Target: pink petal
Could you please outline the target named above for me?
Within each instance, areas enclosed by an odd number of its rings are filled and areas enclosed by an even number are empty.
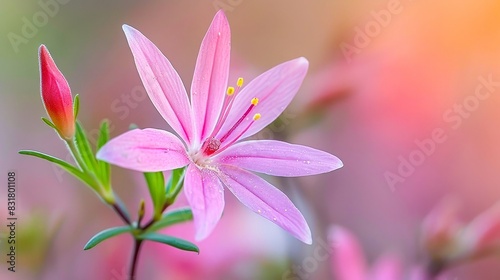
[[[124,24],[123,28],[135,60],[136,66],[145,88],[152,102],[161,115],[186,143],[190,143],[192,139],[191,109],[185,88],[178,74],[168,60],[153,43],[137,30]]]
[[[184,146],[180,140],[174,135],[166,131],[154,129],[134,129],[123,134],[111,140],[102,147],[96,155],[98,159],[105,161],[118,166],[143,172],[154,172],[175,169],[186,165],[190,162]]]
[[[312,244],[312,238],[310,230],[303,216],[288,198],[285,194],[261,178],[247,171],[233,166],[225,165],[219,165],[220,172],[219,176],[229,190],[245,205],[255,212],[283,228],[297,238],[307,244]]]
[[[333,274],[337,277],[334,279],[345,280],[366,280],[366,272],[364,255],[356,238],[347,230],[339,226],[333,226],[329,232],[329,240],[334,249],[333,251],[332,264]]]
[[[401,264],[398,258],[391,256],[384,256],[378,260],[371,270],[370,276],[369,280],[398,280],[403,279],[402,274],[401,268]]]
[[[256,140],[254,141],[246,141],[235,144],[215,157],[215,160],[221,163],[238,166],[253,171],[278,176],[302,176],[318,174],[328,172],[342,167],[342,162],[336,157],[328,153],[308,147],[299,145],[295,145],[284,142],[269,140]]]
[[[213,129],[220,113],[225,95],[228,78],[230,57],[230,29],[226,17],[221,9],[215,16],[203,40],[197,60],[191,90],[191,98],[193,109],[193,115],[197,128],[199,140],[202,140],[209,136]]]
[[[242,91],[236,96],[230,115],[216,138],[220,139],[240,118],[249,107],[254,96],[259,99],[259,103],[231,135],[226,142],[228,142],[237,137],[253,120],[253,116],[256,112],[261,114],[261,118],[257,121],[243,134],[241,138],[250,136],[256,133],[276,119],[285,109],[289,104],[299,89],[306,74],[308,67],[308,61],[302,57],[281,64],[267,71],[251,81],[248,85],[243,87]]]
[[[184,192],[191,208],[193,213],[194,222],[196,230],[196,239],[201,240],[207,237],[213,230],[220,219],[224,208],[224,196],[223,187],[220,181],[213,172],[206,169],[201,170],[194,164],[190,164],[188,167],[185,179],[184,188]]]

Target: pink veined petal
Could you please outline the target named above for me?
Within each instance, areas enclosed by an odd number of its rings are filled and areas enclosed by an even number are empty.
[[[336,157],[328,153],[305,146],[290,144],[285,142],[270,140],[254,140],[252,141],[246,141],[235,144],[214,158],[218,162],[226,164],[233,165],[257,172],[278,176],[302,176],[318,174],[328,172],[339,168],[343,166],[342,162]]]
[[[207,169],[200,169],[194,164],[190,164],[187,169],[184,186],[184,192],[193,213],[193,217],[196,230],[196,240],[201,240],[207,237],[213,230],[220,219],[224,208],[224,193],[222,184],[215,174],[211,171]]]
[[[207,138],[214,128],[222,107],[228,80],[230,56],[230,30],[227,18],[221,9],[215,16],[202,42],[196,64],[191,90],[191,98],[193,109],[193,116],[198,134],[197,136],[199,141]]]
[[[329,231],[329,242],[334,247],[332,259],[332,271],[338,280],[366,280],[366,269],[364,256],[359,244],[355,237],[347,230],[339,226],[333,226]]]
[[[154,129],[134,129],[112,139],[101,148],[96,155],[98,159],[102,160],[121,167],[144,172],[152,172],[168,170],[182,167],[186,165],[190,162],[184,146],[180,140],[174,135],[166,131]]]
[[[311,232],[303,216],[286,195],[272,185],[261,178],[247,171],[234,166],[224,165],[218,165],[221,172],[218,174],[225,185],[241,202],[253,211],[281,227],[293,235],[293,236],[307,244],[312,244],[312,239]]]
[[[308,62],[306,58],[301,57],[296,59],[285,62],[267,71],[251,81],[248,85],[243,87],[241,91],[236,97],[229,116],[221,130],[217,135],[219,140],[235,124],[249,107],[254,96],[259,99],[259,103],[231,135],[226,142],[229,142],[237,137],[253,120],[254,113],[261,113],[261,118],[250,126],[250,127],[240,138],[248,137],[256,133],[276,119],[285,109],[289,104],[297,92],[307,72],[308,66]]]
[[[134,57],[136,67],[146,90],[152,102],[158,111],[167,122],[180,136],[187,144],[191,143],[193,137],[192,133],[191,110],[187,94],[183,84],[178,74],[169,61],[153,43],[137,30],[127,25],[123,25],[123,29]]]

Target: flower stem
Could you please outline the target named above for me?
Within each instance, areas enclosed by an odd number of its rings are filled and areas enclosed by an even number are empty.
[[[138,239],[135,239],[134,243],[134,247],[132,257],[129,276],[130,276],[130,280],[136,280],[136,270],[138,262],[138,258],[142,243],[142,240]]]
[[[126,224],[131,225],[132,225],[132,221],[129,218],[125,211],[121,208],[119,204],[115,203],[111,205],[112,207],[115,211]]]

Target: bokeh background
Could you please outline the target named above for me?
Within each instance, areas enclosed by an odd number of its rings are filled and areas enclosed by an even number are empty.
[[[346,166],[332,173],[301,179],[268,179],[288,194],[306,216],[314,235],[313,246],[303,245],[275,226],[247,210],[229,194],[224,217],[211,237],[200,243],[201,255],[188,253],[153,244],[144,246],[139,265],[139,279],[333,279],[330,257],[315,260],[313,251],[326,247],[328,228],[334,224],[345,226],[358,237],[369,262],[388,252],[399,257],[406,270],[422,260],[418,237],[423,218],[444,197],[453,196],[462,202],[462,219],[468,221],[500,199],[500,2],[493,0],[476,1],[382,0],[373,1],[297,0],[104,1],[50,0],[24,1],[2,0],[0,4],[0,165],[5,182],[8,170],[16,170],[18,182],[18,273],[7,272],[2,248],[0,279],[125,279],[132,243],[128,235],[109,240],[89,251],[82,250],[85,243],[95,233],[107,227],[120,225],[121,221],[81,183],[43,161],[16,154],[19,149],[35,149],[66,159],[68,155],[63,144],[52,131],[39,120],[46,113],[40,100],[37,47],[45,43],[74,92],[81,96],[80,119],[93,136],[102,118],[110,119],[113,136],[122,134],[132,122],[141,127],[165,128],[166,124],[149,101],[138,76],[121,25],[126,23],[139,29],[155,43],[171,61],[186,84],[190,85],[199,45],[216,11],[224,8],[232,29],[232,82],[242,75],[247,81],[278,63],[301,56],[310,60],[310,70],[298,95],[282,117],[256,137],[279,139],[323,149],[340,157]],[[113,168],[113,186],[133,213],[141,198],[147,198],[147,191],[140,174]],[[443,279],[500,279],[500,258],[489,258],[457,267],[446,272]],[[438,142],[422,158],[414,155],[424,152],[419,143],[429,142],[435,129],[441,130],[445,140]],[[172,234],[193,240],[193,225],[188,224],[168,230]],[[6,220],[5,188],[1,188],[1,217],[3,226]],[[294,265],[306,272],[299,275],[290,270]],[[398,171],[408,161],[412,170]],[[475,95],[478,88],[486,95],[480,99]]]

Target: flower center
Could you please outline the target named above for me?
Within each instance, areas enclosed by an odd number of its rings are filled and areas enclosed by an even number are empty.
[[[235,97],[239,92],[243,84],[243,79],[239,78],[237,82],[237,88],[232,87],[228,87],[227,91],[219,118],[212,133],[203,143],[200,150],[204,156],[210,156],[217,152],[224,150],[239,139],[250,127],[254,122],[261,118],[261,114],[257,113],[253,115],[252,121],[235,137],[228,141],[230,135],[232,135],[248,116],[253,111],[254,107],[258,104],[259,100],[258,98],[254,98],[250,101],[250,105],[246,110],[230,129],[217,139],[215,137],[220,131],[229,114],[234,102]]]

